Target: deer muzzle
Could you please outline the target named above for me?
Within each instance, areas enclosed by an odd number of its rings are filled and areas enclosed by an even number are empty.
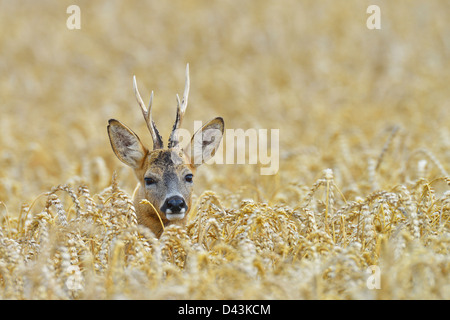
[[[165,213],[167,219],[170,220],[178,220],[183,219],[188,209],[188,207],[185,201],[181,196],[176,195],[168,198],[165,201],[161,208],[160,207],[161,212]]]

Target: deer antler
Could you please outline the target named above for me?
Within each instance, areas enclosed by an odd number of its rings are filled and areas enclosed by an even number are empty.
[[[177,111],[176,118],[171,134],[169,138],[168,148],[173,148],[177,146],[179,142],[178,139],[178,135],[177,131],[181,125],[187,106],[190,85],[189,72],[189,64],[187,64],[186,69],[186,76],[185,87],[183,97],[180,104],[180,100],[178,94],[176,95],[177,103]]]
[[[133,76],[133,87],[136,98],[138,103],[140,107],[148,128],[151,134],[153,142],[153,149],[162,149],[163,147],[162,137],[160,135],[152,118],[151,110],[152,106],[153,95],[153,91],[152,91],[149,103],[148,108],[146,108],[138,90],[135,76]]]

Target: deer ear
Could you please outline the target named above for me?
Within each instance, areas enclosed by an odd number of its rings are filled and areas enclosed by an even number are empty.
[[[118,159],[127,165],[135,169],[141,167],[143,161],[148,151],[142,144],[139,139],[137,135],[130,129],[119,121],[111,118],[108,122],[108,126],[107,128],[110,141],[112,148]]]
[[[220,144],[223,135],[224,129],[224,121],[220,116],[210,121],[195,133],[191,139],[190,143],[185,150],[185,152],[190,159],[190,162],[193,167],[197,167],[212,158]]]

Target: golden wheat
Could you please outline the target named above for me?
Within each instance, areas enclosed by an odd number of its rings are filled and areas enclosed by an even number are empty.
[[[0,19],[2,50],[1,72],[0,163],[0,299],[450,299],[450,158],[449,64],[447,1],[379,2],[382,12],[382,30],[368,30],[365,25],[366,6],[359,1],[320,1],[213,2],[194,0],[169,2],[79,2],[82,19],[81,30],[68,30],[66,10],[70,3],[46,1],[2,4]],[[182,71],[188,61],[191,68],[191,110],[184,122],[188,129],[194,119],[221,115],[229,128],[280,128],[279,172],[272,176],[260,176],[260,165],[208,165],[198,171],[192,208],[186,228],[167,226],[159,240],[137,222],[131,195],[137,180],[115,159],[107,139],[106,120],[119,117],[142,133],[146,129],[134,100],[131,79],[136,73],[149,90],[155,90],[154,116],[161,128],[170,128],[174,116],[166,107],[183,85]],[[371,287],[374,274],[380,277],[379,289]]]
[[[236,209],[224,208],[216,193],[206,192],[200,196],[195,214],[186,230],[177,226],[167,228],[160,240],[156,240],[149,230],[137,225],[130,197],[115,184],[90,199],[88,187],[82,185],[77,193],[67,185],[57,187],[47,194],[47,199],[42,211],[22,218],[28,222],[16,220],[4,221],[1,235],[1,269],[2,298],[22,299],[121,298],[212,298],[223,299],[246,298],[290,298],[448,298],[449,245],[448,222],[450,217],[449,192],[439,198],[426,201],[424,189],[430,195],[434,188],[423,180],[411,186],[399,185],[391,192],[379,191],[355,202],[348,202],[336,211],[327,210],[323,199],[314,197],[298,208],[245,201]],[[381,267],[383,279],[382,289],[372,291],[367,288],[367,268],[373,264]],[[311,211],[312,202],[325,207],[320,211]],[[74,211],[72,219],[67,219],[70,209]],[[63,201],[63,194],[70,195]],[[224,290],[216,290],[218,285]]]

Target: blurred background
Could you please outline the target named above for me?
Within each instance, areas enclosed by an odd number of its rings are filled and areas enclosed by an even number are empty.
[[[136,182],[131,171],[114,156],[106,132],[107,119],[116,118],[129,125],[150,148],[151,140],[133,93],[132,78],[136,74],[141,94],[146,103],[154,90],[153,116],[166,143],[175,117],[176,105],[175,94],[183,94],[185,65],[190,64],[191,89],[184,127],[192,131],[194,120],[206,121],[222,115],[228,128],[280,129],[279,170],[275,175],[261,177],[259,165],[217,165],[200,167],[196,184],[197,195],[206,189],[214,189],[226,201],[248,197],[263,201],[293,204],[299,200],[299,190],[311,186],[326,168],[332,168],[339,187],[349,199],[365,195],[377,187],[391,186],[416,178],[418,163],[429,179],[450,170],[450,90],[450,1],[363,1],[359,0],[211,1],[196,0],[160,1],[9,1],[0,1],[0,200],[8,205],[11,214],[54,186],[62,183],[87,184],[93,194],[109,186],[113,171],[118,171],[120,185],[131,193]],[[368,30],[366,8],[374,3],[381,8],[381,30]],[[74,4],[80,7],[81,29],[67,29],[67,8]],[[370,166],[377,162],[392,132],[396,132],[377,169],[376,182],[370,174]]]

